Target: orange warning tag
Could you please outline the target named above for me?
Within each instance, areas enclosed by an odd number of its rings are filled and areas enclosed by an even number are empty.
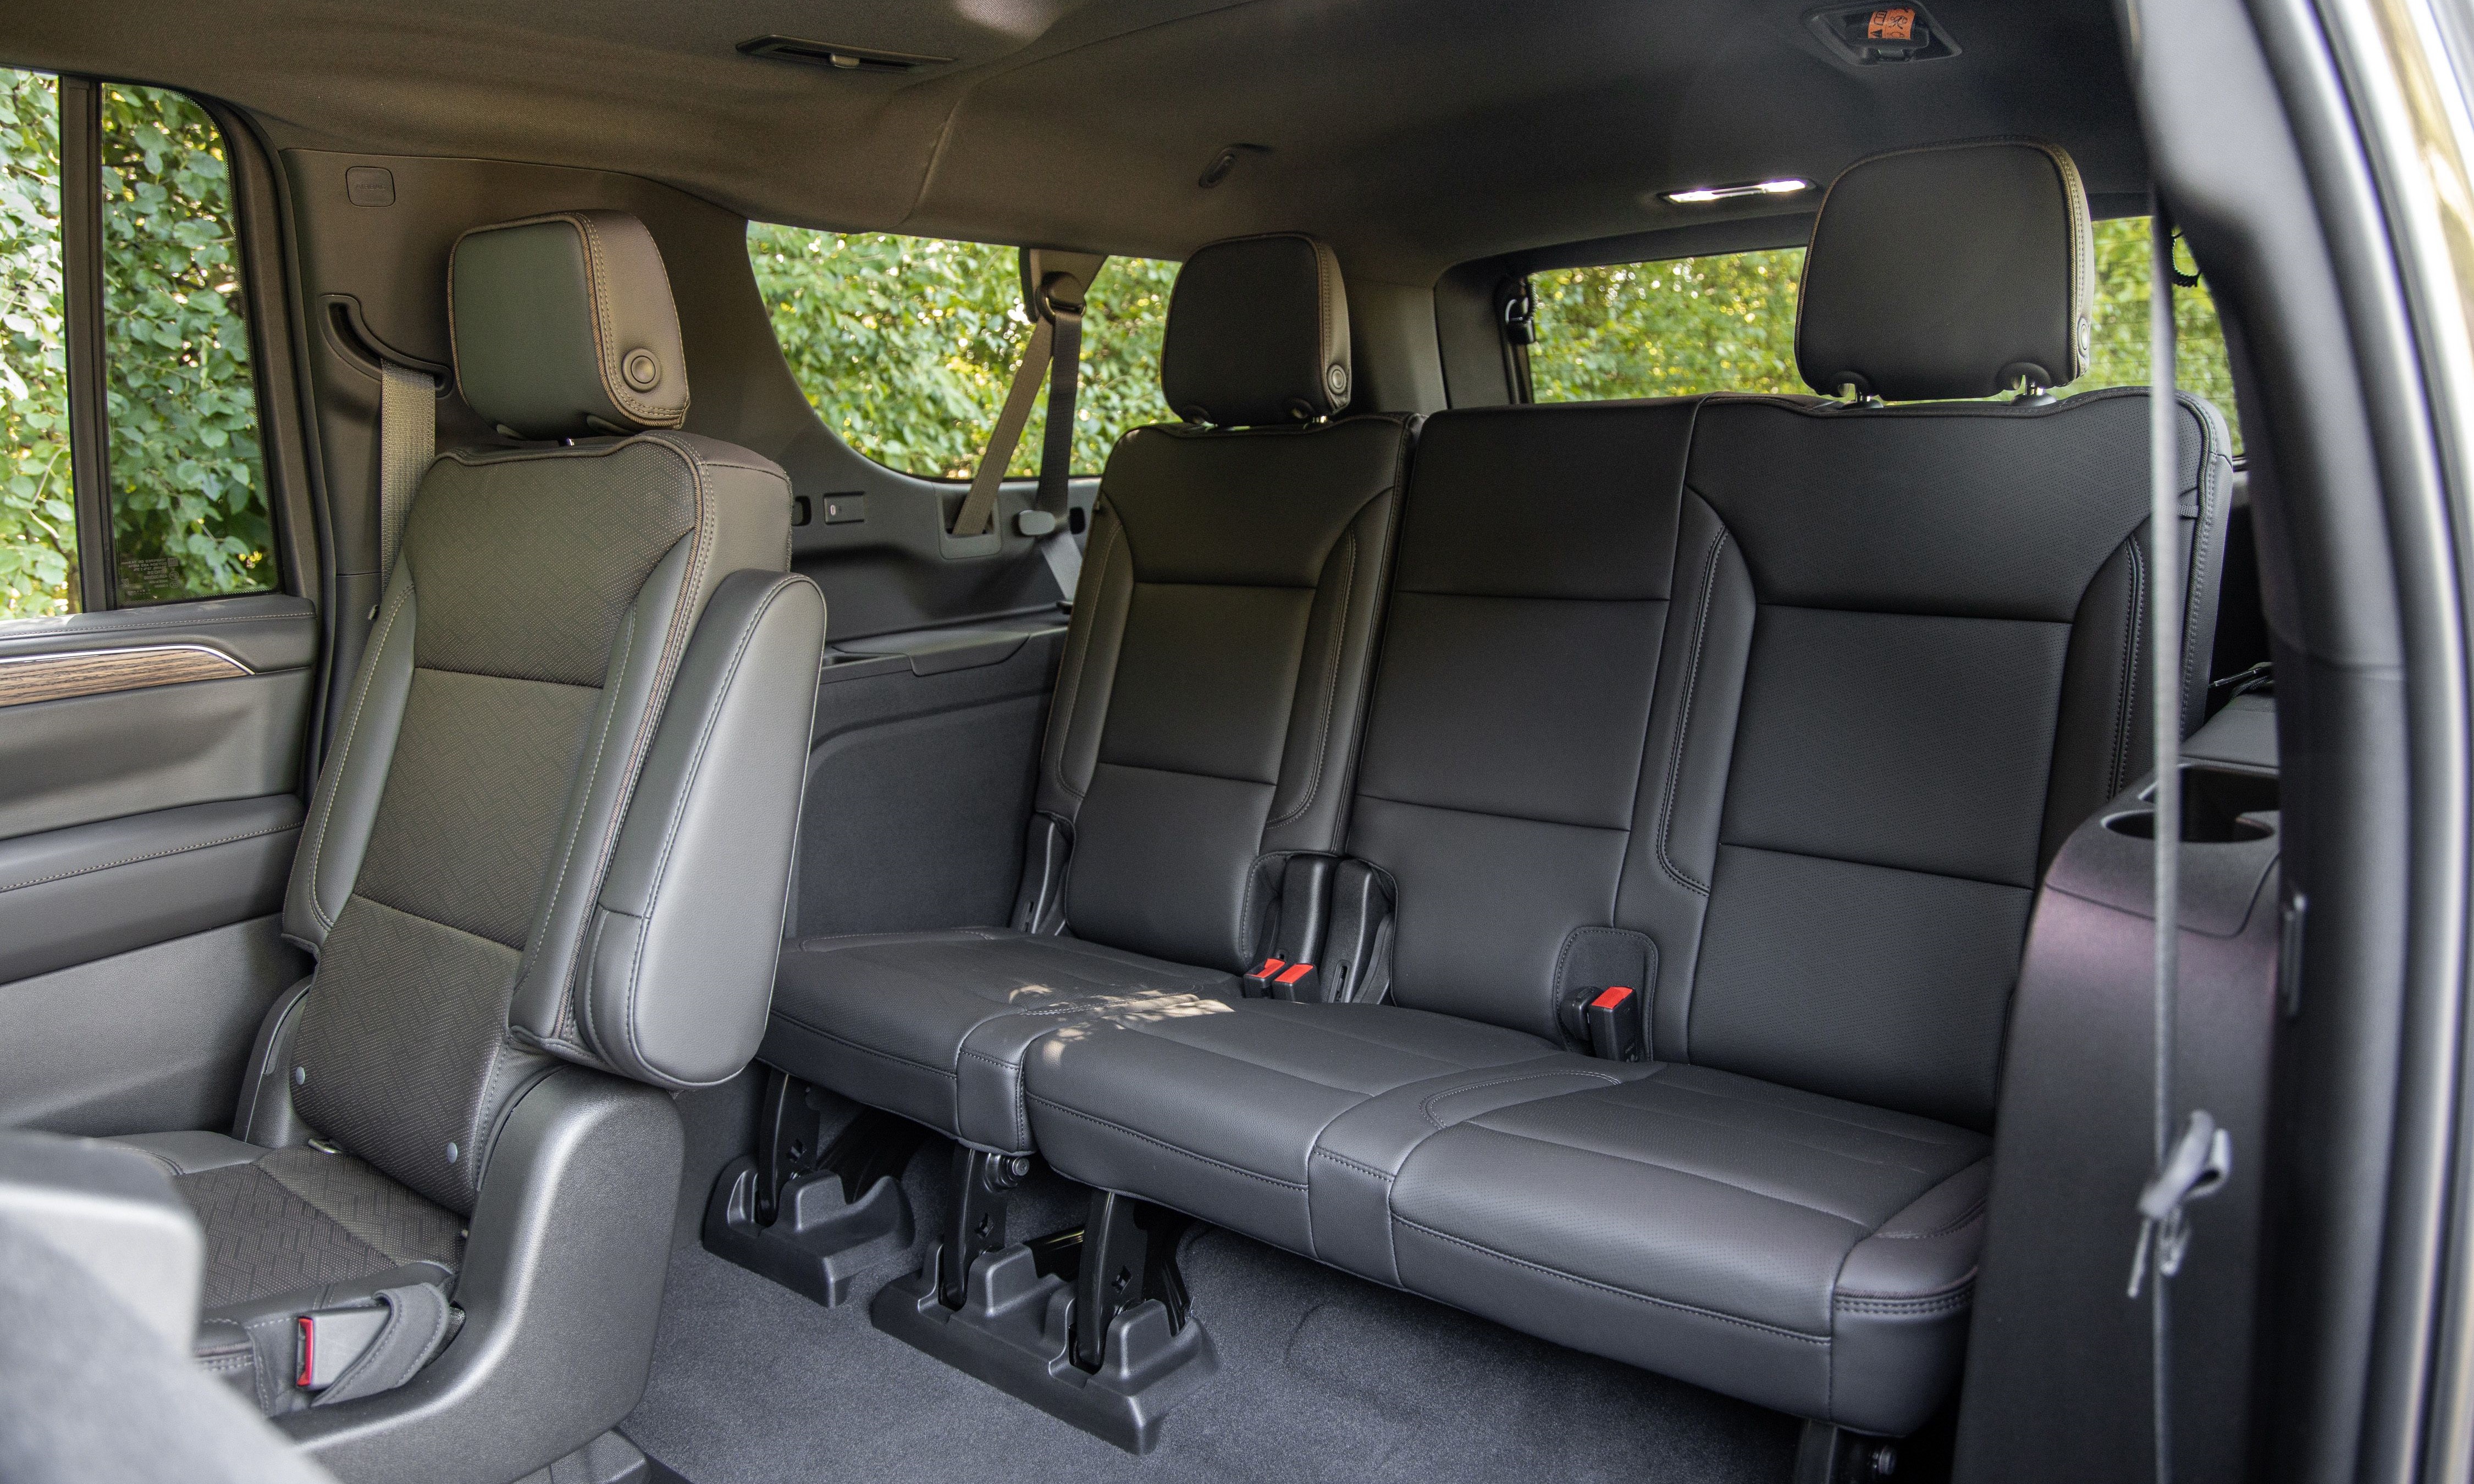
[[[1916,12],[1911,8],[1894,7],[1873,11],[1868,19],[1866,36],[1868,39],[1911,40]]]

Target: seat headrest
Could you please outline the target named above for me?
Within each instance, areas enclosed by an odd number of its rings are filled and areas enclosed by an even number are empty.
[[[1310,420],[1345,410],[1351,392],[1350,340],[1346,297],[1336,257],[1326,245],[1304,234],[1279,233],[1223,241],[1199,249],[1183,263],[1176,281],[1164,336],[1161,380],[1168,406],[1183,419],[1234,428]]]
[[[458,393],[478,415],[526,439],[573,438],[681,425],[690,403],[679,322],[660,251],[641,220],[614,210],[580,210],[544,215],[473,229],[457,239],[450,257],[449,320]]]
[[[1825,395],[1839,395],[1851,383],[1859,395],[1907,399],[1984,397],[2027,382],[2039,388],[2060,387],[2083,373],[2090,350],[2094,247],[2087,200],[2074,162],[2060,148],[2030,140],[1998,139],[1903,150],[1859,160],[1836,177],[1818,211],[1803,274],[1797,331],[1798,367],[1807,383]]]

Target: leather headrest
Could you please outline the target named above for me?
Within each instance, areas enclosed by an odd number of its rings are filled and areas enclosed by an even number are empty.
[[[1184,262],[1176,281],[1164,336],[1161,377],[1168,405],[1183,419],[1225,426],[1252,426],[1308,420],[1339,413],[1348,404],[1351,388],[1350,342],[1346,298],[1336,257],[1326,245],[1303,234],[1281,233],[1228,240],[1200,248]]]
[[[1820,206],[1804,270],[1797,330],[1798,367],[1807,384],[1825,395],[1840,395],[1851,383],[1859,395],[1912,399],[1986,396],[2026,382],[2043,389],[2073,382],[2085,369],[2090,348],[2094,246],[2086,196],[2074,163],[2062,149],[2034,140],[2001,139],[1902,150],[1860,160],[1838,175]]]
[[[574,438],[680,425],[690,403],[679,323],[663,260],[649,230],[634,216],[607,210],[559,212],[473,229],[457,239],[450,259],[449,318],[458,391],[479,416],[526,439]]]

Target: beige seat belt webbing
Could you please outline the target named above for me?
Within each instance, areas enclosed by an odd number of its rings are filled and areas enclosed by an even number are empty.
[[[980,536],[990,528],[1000,487],[1049,369],[1055,327],[1047,317],[1035,319],[1032,337],[1018,367],[992,437],[976,470],[968,495],[956,517],[951,534],[957,538]]]
[[[383,360],[379,419],[379,578],[382,585],[390,577],[401,537],[404,518],[420,481],[435,455],[437,380],[430,372]]]

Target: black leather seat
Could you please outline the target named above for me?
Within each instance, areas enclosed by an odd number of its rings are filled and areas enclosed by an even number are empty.
[[[1201,248],[1179,272],[1161,365],[1165,395],[1188,423],[1136,429],[1120,442],[1104,469],[1040,766],[1024,896],[1012,926],[803,940],[782,955],[765,1063],[997,1154],[1029,1152],[1020,1065],[1030,1043],[1092,1008],[1128,996],[1235,998],[1291,855],[1338,850],[1411,429],[1398,418],[1329,419],[1348,402],[1347,313],[1329,250],[1303,236],[1274,234]]]
[[[1036,1042],[1026,1069],[1032,1131],[1042,1154],[1071,1178],[1173,1206],[1535,1333],[1859,1431],[1901,1436],[1927,1422],[1956,1377],[1978,1238],[2003,1020],[2039,871],[2070,829],[2147,765],[2137,658],[2144,593],[2147,395],[2133,389],[2070,398],[1891,405],[1775,397],[1439,414],[1421,433],[1348,847],[1397,879],[1398,925],[1389,1004],[1161,1001],[1087,1019]],[[2013,141],[1906,152],[1856,164],[1833,185],[1815,228],[1799,316],[1800,363],[1814,387],[1892,398],[1975,396],[2075,378],[2087,350],[2091,236],[2075,171],[2058,151]],[[2183,474],[2195,549],[2186,717],[2203,702],[2227,464],[2221,419],[2185,398]],[[1635,987],[1652,1061],[1582,1056],[1557,1012],[1607,985]]]
[[[424,1359],[449,1338],[447,1295],[473,1316],[404,1439],[349,1409],[322,1404],[316,1430],[358,1434],[336,1447],[397,1448],[404,1469],[520,1415],[521,1437],[494,1437],[490,1454],[516,1468],[546,1462],[609,1426],[641,1391],[658,1299],[681,1142],[667,1092],[724,1082],[744,1067],[762,1033],[795,829],[824,609],[813,583],[788,571],[788,485],[780,468],[745,450],[675,430],[689,407],[684,356],[660,251],[642,223],[592,210],[479,228],[458,240],[450,267],[452,340],[465,401],[531,446],[446,453],[422,477],[335,745],[313,797],[286,900],[286,934],[318,955],[317,970],[270,1014],[234,1130],[128,1137],[168,1169],[206,1228],[206,1357],[272,1413],[299,1411],[292,1315],[373,1304],[380,1291],[436,1289]],[[595,1268],[602,1303],[544,1318],[539,1301],[562,1294],[570,1257]],[[559,1344],[575,1357],[562,1377],[535,1368]],[[495,1422],[474,1423],[460,1399],[488,1393]],[[622,1163],[595,1170],[582,1151],[596,1138]]]

